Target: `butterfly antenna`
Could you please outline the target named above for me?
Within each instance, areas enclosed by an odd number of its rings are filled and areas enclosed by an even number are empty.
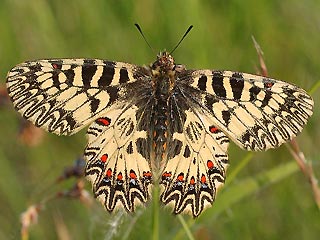
[[[174,52],[183,40],[191,30],[193,27],[193,25],[190,25],[188,29],[186,31],[181,39],[176,45],[172,51],[171,50],[170,55]]]
[[[134,24],[135,26],[138,30],[145,41],[146,43],[153,52],[154,52],[154,50],[149,43],[146,38],[142,31],[142,30],[139,24],[136,23]]]

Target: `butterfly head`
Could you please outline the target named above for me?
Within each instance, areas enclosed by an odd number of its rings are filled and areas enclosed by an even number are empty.
[[[157,57],[157,60],[152,64],[151,68],[154,75],[166,75],[174,73],[175,66],[174,59],[168,52],[164,51],[165,52],[160,52]]]

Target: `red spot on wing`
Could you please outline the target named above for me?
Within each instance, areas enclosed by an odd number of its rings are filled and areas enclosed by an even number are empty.
[[[130,171],[129,175],[131,179],[136,179],[137,177],[137,176],[133,170],[130,170]]]
[[[106,176],[109,178],[113,177],[112,176],[112,172],[111,168],[109,168],[106,173]]]
[[[180,173],[177,178],[177,181],[183,182],[184,180],[184,174],[182,173]]]
[[[195,184],[195,178],[192,176],[190,180],[190,184],[193,185]]]
[[[213,162],[210,160],[208,160],[207,163],[207,167],[210,169],[212,169],[214,166]]]
[[[206,182],[206,178],[204,174],[202,174],[201,181],[201,183],[205,184],[204,183]]]
[[[145,170],[143,173],[143,177],[147,178],[151,178],[152,176],[151,172],[149,171],[145,172]]]
[[[108,154],[103,154],[100,159],[102,162],[106,162],[108,158]]]
[[[61,65],[55,64],[57,63],[52,63],[52,67],[55,69],[60,69]]]
[[[171,172],[167,172],[167,171],[163,173],[162,176],[164,178],[170,178],[172,176]]]
[[[219,129],[214,126],[210,126],[209,129],[210,132],[212,133],[216,133],[220,131]]]
[[[120,180],[120,182],[123,178],[121,171],[117,176],[117,180]]]
[[[102,118],[100,118],[95,121],[96,123],[103,126],[107,126],[110,125],[111,121],[111,119],[106,117]]]
[[[266,88],[270,88],[275,84],[272,82],[265,82],[264,85]]]

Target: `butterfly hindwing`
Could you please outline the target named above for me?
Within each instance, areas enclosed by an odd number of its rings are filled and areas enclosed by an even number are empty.
[[[306,123],[308,118],[312,115],[313,107],[313,100],[304,90],[294,85],[285,82],[251,74],[227,71],[195,70],[196,71],[189,70],[188,73],[181,77],[183,85],[188,84],[185,88],[192,92],[192,88],[198,90],[202,96],[198,98],[193,98],[193,100],[199,107],[207,109],[212,118],[215,122],[217,127],[223,131],[236,143],[241,147],[250,150],[266,150],[270,148],[274,148],[289,140],[298,134]]]
[[[146,139],[148,134],[144,131],[137,131],[137,122],[136,117],[137,107],[133,105],[129,107],[123,106],[107,112],[105,116],[102,116],[92,123],[87,132],[88,140],[88,144],[85,150],[85,157],[87,161],[86,172],[87,178],[92,182],[94,194],[98,198],[108,211],[112,211],[117,208],[123,208],[130,212],[134,210],[136,205],[146,203],[149,198],[149,194],[152,181],[152,176],[148,160],[139,153],[145,149],[138,149],[140,147],[138,143],[140,139]]]
[[[24,117],[32,122],[37,126],[58,134],[72,134],[78,131],[84,126],[108,109],[120,96],[120,86],[134,82],[142,76],[141,67],[121,62],[113,62],[95,59],[53,59],[51,60],[41,60],[23,63],[16,66],[8,73],[7,80],[7,86],[9,94],[15,107]]]
[[[169,147],[168,151],[176,151],[175,154],[169,153],[173,158],[169,159],[162,174],[161,184],[163,188],[161,196],[161,201],[165,204],[173,206],[174,214],[185,213],[189,213],[196,217],[206,208],[212,205],[219,188],[224,184],[226,171],[228,164],[228,158],[227,151],[229,140],[224,133],[219,130],[213,125],[212,120],[195,109],[185,110],[186,118],[184,124],[182,133],[173,133],[173,143],[176,142],[182,143],[178,152],[176,146]]]

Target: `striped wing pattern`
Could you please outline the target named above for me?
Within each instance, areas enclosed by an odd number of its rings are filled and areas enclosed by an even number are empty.
[[[166,205],[172,206],[174,214],[188,213],[195,217],[199,216],[203,210],[212,205],[218,190],[224,184],[228,162],[227,150],[230,139],[243,148],[249,150],[265,150],[276,147],[297,135],[313,112],[313,100],[303,89],[285,82],[250,74],[227,71],[199,70],[186,70],[174,64],[173,59],[168,53],[161,53],[156,62],[148,68],[136,66],[131,64],[94,59],[62,59],[42,60],[26,62],[16,66],[8,73],[7,80],[8,91],[16,110],[37,126],[54,133],[67,135],[75,133],[90,123],[87,133],[88,141],[84,154],[87,161],[86,174],[93,186],[94,194],[109,212],[120,208],[132,213],[138,205],[143,205],[149,201],[153,183],[161,186],[160,200]]]
[[[69,135],[76,132],[96,118],[109,108],[119,97],[120,91],[120,85],[130,84],[140,78],[139,74],[134,75],[140,68],[126,63],[105,61],[96,59],[53,59],[51,60],[42,60],[26,62],[16,66],[8,73],[7,80],[7,89],[15,107],[24,117],[32,122],[37,126],[54,133],[58,134]]]
[[[217,127],[222,130],[236,143],[241,147],[248,150],[264,150],[277,147],[297,135],[302,129],[313,112],[313,100],[304,90],[294,85],[285,82],[251,74],[227,71],[196,70],[186,77],[188,84],[201,92],[201,97],[193,100],[201,107],[208,110]]]
[[[147,138],[147,131],[137,131],[137,122],[135,118],[137,107],[133,106],[123,106],[107,112],[105,116],[98,118],[89,128],[87,132],[88,138],[88,144],[85,150],[85,157],[88,162],[86,169],[86,174],[93,185],[93,190],[95,195],[109,212],[122,205],[126,210],[131,212],[135,210],[135,205],[146,203],[149,198],[149,194],[151,185],[151,170],[149,166],[149,162],[137,150],[140,141]]]
[[[177,154],[168,154],[175,157],[169,158],[162,175],[161,184],[162,188],[161,197],[161,201],[165,204],[172,205],[175,214],[184,213],[189,213],[195,217],[199,216],[202,211],[213,203],[218,189],[224,184],[226,171],[228,164],[228,158],[227,151],[229,140],[227,136],[213,125],[213,121],[207,116],[195,109],[186,111],[186,120],[184,124],[184,131],[181,133],[175,133],[173,136],[174,141],[171,147],[167,151],[175,151]],[[175,142],[180,143],[175,145]]]

